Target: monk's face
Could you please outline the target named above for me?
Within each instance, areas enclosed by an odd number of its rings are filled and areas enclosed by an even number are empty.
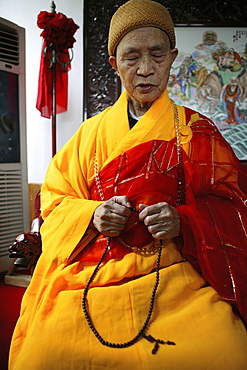
[[[168,35],[163,31],[154,27],[143,27],[131,31],[125,35],[117,46],[116,57],[110,57],[109,61],[120,77],[123,85],[127,92],[129,100],[135,100],[142,104],[147,102],[151,103],[160,96],[166,88],[169,78],[170,68],[177,55],[177,49],[171,50]]]

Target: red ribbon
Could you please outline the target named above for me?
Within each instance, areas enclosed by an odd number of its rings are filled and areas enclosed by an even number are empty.
[[[45,11],[41,11],[38,16],[37,23],[38,27],[42,29],[41,37],[43,37],[44,43],[41,57],[38,86],[38,93],[36,107],[41,113],[42,117],[50,118],[52,113],[52,50],[56,57],[55,67],[56,71],[56,113],[61,113],[67,111],[68,83],[68,77],[67,72],[71,69],[70,58],[68,49],[72,48],[75,41],[74,35],[79,26],[75,24],[71,18],[67,18],[63,13],[50,13]]]

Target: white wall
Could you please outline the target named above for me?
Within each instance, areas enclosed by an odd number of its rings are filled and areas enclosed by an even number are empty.
[[[41,117],[40,113],[36,108],[39,69],[42,41],[40,34],[43,31],[37,27],[37,16],[41,10],[50,11],[51,2],[42,0],[0,0],[0,16],[26,29],[26,97],[27,129],[28,183],[42,183],[49,163],[52,157],[51,130],[51,120]],[[76,24],[80,26],[75,35],[76,42],[73,49],[74,53],[74,58],[72,62],[72,68],[69,72],[68,111],[57,115],[57,149],[59,149],[74,133],[81,123],[82,119],[82,96],[83,86],[82,87],[83,70],[83,0],[55,0],[56,7],[56,11],[65,14],[68,18],[72,18]]]

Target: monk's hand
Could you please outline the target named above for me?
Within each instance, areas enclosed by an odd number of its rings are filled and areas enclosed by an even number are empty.
[[[147,227],[148,230],[152,235],[155,239],[170,239],[179,235],[180,233],[180,218],[178,213],[176,209],[165,202],[162,202],[149,206],[142,204],[139,205],[139,210],[141,211],[139,215],[139,220],[143,222]]]
[[[129,208],[132,205],[129,201],[127,196],[114,196],[97,207],[94,213],[93,218],[93,225],[99,232],[105,236],[112,236],[110,237],[118,236],[124,228],[132,212]]]

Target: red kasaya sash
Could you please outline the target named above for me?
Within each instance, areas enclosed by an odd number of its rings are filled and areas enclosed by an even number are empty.
[[[175,139],[169,142],[153,140],[139,145],[129,150],[117,157],[105,166],[99,173],[98,177],[100,184],[94,179],[90,192],[92,200],[107,200],[114,196],[119,196],[124,195],[128,197],[132,205],[132,207],[138,209],[139,204],[151,205],[161,202],[168,202],[170,205],[175,206],[178,192],[178,160]],[[109,252],[104,260],[108,260],[112,258],[121,258],[132,251],[124,245],[125,244],[141,248],[155,241],[143,223],[139,221],[139,213],[133,211],[124,229],[119,236],[111,239]],[[76,260],[91,262],[98,262],[106,246],[107,238],[101,235],[88,244],[84,250],[77,256]],[[99,185],[101,188],[100,193],[103,193],[103,199],[101,199],[99,192]]]

